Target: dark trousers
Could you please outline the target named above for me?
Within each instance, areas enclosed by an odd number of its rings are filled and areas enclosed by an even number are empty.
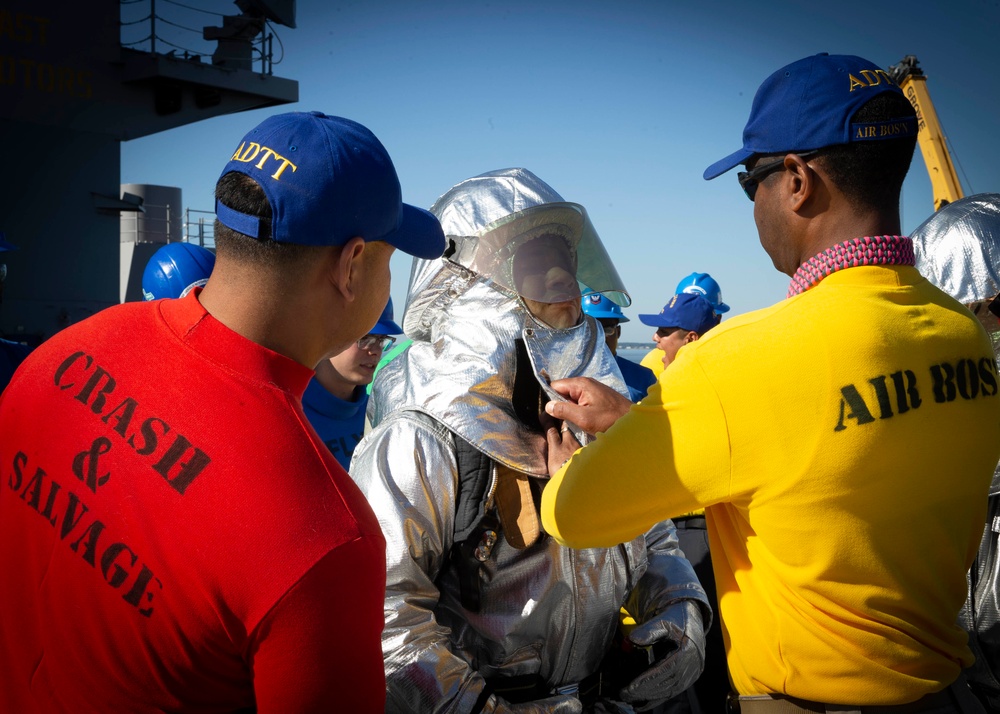
[[[707,531],[704,517],[695,516],[674,519],[681,550],[692,564],[714,610],[713,622],[706,636],[706,659],[703,673],[692,688],[701,714],[725,714],[730,686],[715,583],[709,548]]]

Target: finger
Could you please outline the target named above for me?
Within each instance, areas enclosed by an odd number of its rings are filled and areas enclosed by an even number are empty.
[[[546,404],[545,410],[548,414],[557,419],[563,421],[569,421],[579,425],[580,423],[579,419],[584,418],[585,413],[583,408],[571,402],[565,402],[551,401]]]
[[[546,411],[558,419],[571,422],[585,432],[591,434],[606,430],[615,417],[604,419],[604,413],[589,406],[581,406],[568,402],[549,402],[546,406]]]
[[[559,422],[549,415],[546,411],[542,411],[539,415],[539,420],[543,430],[547,431],[551,428],[559,428]]]
[[[564,447],[568,447],[571,454],[576,452],[582,446],[574,433],[569,427],[568,423],[564,422],[560,430],[561,443]]]
[[[570,399],[575,402],[582,391],[581,385],[582,379],[578,377],[559,379],[550,382],[550,386],[559,394]]]
[[[562,444],[562,435],[559,429],[555,427],[549,427],[546,431],[546,438],[550,454]]]
[[[572,434],[564,424],[565,432],[555,428],[547,429],[546,436],[548,449],[546,460],[550,476],[556,473],[569,460],[579,447],[579,444]]]
[[[552,417],[558,420],[565,418],[565,402],[550,401],[545,404],[545,412]]]

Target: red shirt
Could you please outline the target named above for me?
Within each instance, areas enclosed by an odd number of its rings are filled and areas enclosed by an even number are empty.
[[[385,542],[373,513],[357,488],[308,425],[299,401],[313,371],[234,333],[210,316],[193,294],[184,299],[119,305],[59,333],[34,351],[0,399],[0,705],[0,711],[229,711],[256,706],[258,712],[384,711],[385,690],[380,640],[385,582]]]

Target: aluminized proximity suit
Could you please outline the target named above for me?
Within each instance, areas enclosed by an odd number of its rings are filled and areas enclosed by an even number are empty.
[[[532,500],[547,479],[545,431],[516,408],[526,377],[539,397],[550,379],[584,375],[596,378],[628,393],[599,326],[591,317],[568,329],[554,329],[532,316],[511,286],[508,258],[525,223],[504,223],[504,218],[530,208],[529,232],[565,232],[580,262],[577,279],[596,290],[617,288],[617,272],[599,264],[603,251],[581,207],[566,203],[549,187],[523,168],[481,175],[456,186],[430,209],[439,217],[452,244],[444,259],[414,262],[403,328],[414,344],[380,372],[373,389],[373,430],[356,449],[351,471],[378,516],[386,538],[388,570],[383,643],[388,692],[387,711],[447,712],[502,711],[558,712],[581,711],[574,689],[597,672],[618,629],[622,605],[642,624],[670,613],[695,613],[672,628],[675,641],[688,640],[677,666],[678,677],[700,672],[711,609],[692,568],[679,550],[672,522],[659,524],[642,537],[610,549],[571,550],[560,546],[540,529]],[[472,541],[471,575],[456,558],[458,515],[471,508],[488,518],[481,539]],[[462,473],[462,442],[489,460],[486,494],[472,505]],[[537,694],[515,706],[502,686],[520,682]],[[483,246],[495,239],[490,256]],[[475,591],[472,601],[462,589]]]
[[[1000,357],[1000,301],[991,309],[990,304],[1000,291],[1000,193],[969,196],[942,207],[912,233],[917,269],[932,283],[973,310],[983,324],[993,343],[995,353]],[[961,624],[970,633],[969,643],[977,662],[965,673],[970,685],[988,711],[1000,711],[1000,464],[989,489],[987,521],[977,557],[968,575],[968,597],[959,617]]]

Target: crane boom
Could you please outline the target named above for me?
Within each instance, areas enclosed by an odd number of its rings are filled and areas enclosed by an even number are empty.
[[[890,66],[888,72],[901,88],[916,111],[918,123],[918,141],[924,161],[930,177],[935,210],[964,196],[963,191],[946,145],[941,126],[926,86],[926,77],[918,65],[917,57],[907,54],[899,64]]]

